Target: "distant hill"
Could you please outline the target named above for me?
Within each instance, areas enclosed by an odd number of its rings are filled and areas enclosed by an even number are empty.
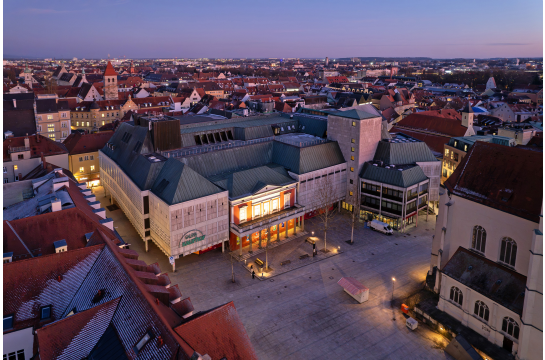
[[[14,60],[23,59],[44,59],[43,57],[29,56],[21,56],[6,54],[4,54],[3,58],[6,59],[16,59]]]

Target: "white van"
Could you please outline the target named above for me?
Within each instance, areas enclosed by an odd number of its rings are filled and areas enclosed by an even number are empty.
[[[378,220],[373,220],[368,223],[368,225],[372,230],[381,232],[388,235],[392,235],[393,234],[393,230],[390,225],[387,224]]]

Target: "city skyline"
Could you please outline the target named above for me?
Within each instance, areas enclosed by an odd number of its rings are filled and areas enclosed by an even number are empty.
[[[109,53],[112,58],[286,58],[395,57],[429,57],[435,59],[466,58],[470,59],[542,57],[543,48],[543,2],[533,1],[525,7],[512,7],[505,1],[495,2],[493,7],[488,3],[459,2],[457,8],[443,9],[429,1],[420,1],[418,5],[402,3],[392,4],[371,3],[362,5],[356,2],[348,2],[342,7],[333,7],[325,2],[302,2],[292,3],[281,1],[274,6],[246,1],[230,4],[212,1],[205,9],[195,4],[166,3],[162,8],[140,1],[93,2],[83,1],[77,3],[58,1],[47,5],[34,0],[22,3],[4,2],[4,31],[17,27],[18,31],[4,38],[4,53],[10,56],[44,58],[107,58]],[[39,36],[41,29],[48,29],[47,33],[61,36]],[[17,26],[23,16],[29,25],[21,28]]]

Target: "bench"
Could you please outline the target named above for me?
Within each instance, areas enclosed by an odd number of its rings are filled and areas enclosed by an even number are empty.
[[[286,260],[282,262],[281,261],[281,266],[283,266],[291,263],[291,261],[290,260]]]
[[[256,258],[255,262],[259,267],[263,267],[264,263],[263,261],[258,258]]]
[[[303,259],[310,257],[309,256],[309,254],[305,254],[303,255],[302,255],[298,258]]]

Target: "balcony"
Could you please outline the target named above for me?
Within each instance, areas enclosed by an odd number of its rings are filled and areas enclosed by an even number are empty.
[[[418,194],[418,192],[417,194],[416,192],[409,195],[408,193],[407,198],[407,202],[413,199],[417,198]]]
[[[400,197],[395,196],[386,194],[387,193],[383,193],[382,195],[383,199],[387,199],[392,200],[399,202],[403,202],[403,199]]]
[[[361,205],[365,207],[378,210],[380,208],[379,204],[373,204],[365,202],[361,202],[363,203]]]
[[[286,209],[261,217],[239,224],[230,223],[231,229],[239,233],[248,232],[246,231],[253,230],[258,231],[262,228],[268,226],[272,226],[298,216],[304,215],[305,211],[305,207],[295,203],[294,207]]]
[[[9,146],[8,151],[11,155],[11,153],[16,153],[21,152],[30,151],[30,147],[21,146],[19,147],[10,147]]]
[[[385,208],[384,207],[381,209],[381,213],[385,214],[389,214],[393,215],[400,216],[402,215],[402,211],[398,210],[396,210]]]
[[[363,190],[362,188],[362,193],[373,195],[380,197],[380,192],[376,191],[372,191],[364,188]]]

